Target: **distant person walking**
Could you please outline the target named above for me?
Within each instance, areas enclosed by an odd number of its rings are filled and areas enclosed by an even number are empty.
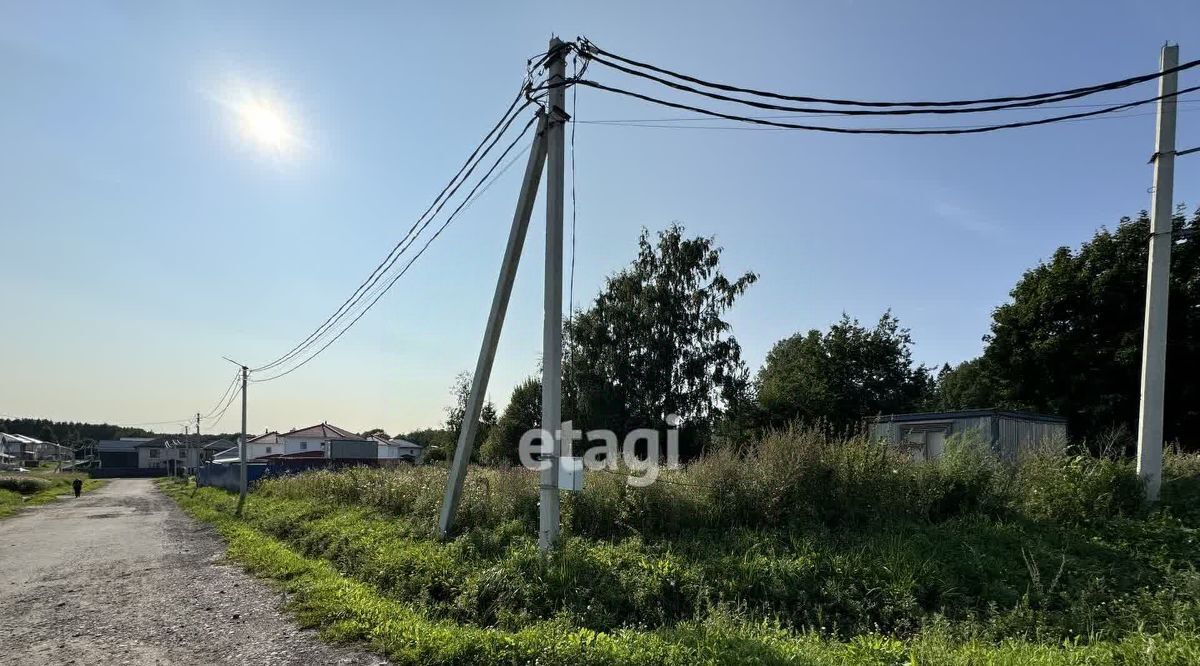
[[[73,480],[72,485],[75,497],[79,498],[81,495],[83,483],[81,479],[77,478]]]

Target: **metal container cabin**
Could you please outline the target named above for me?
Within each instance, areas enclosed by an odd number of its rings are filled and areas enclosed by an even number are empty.
[[[917,460],[940,457],[944,453],[946,439],[954,435],[975,436],[987,444],[1004,460],[1011,461],[1023,454],[1043,446],[1061,446],[1067,435],[1067,422],[1064,418],[1027,412],[990,409],[884,415],[868,419],[870,437],[910,449]]]

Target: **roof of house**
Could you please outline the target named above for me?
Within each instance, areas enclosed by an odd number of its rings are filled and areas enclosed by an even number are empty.
[[[177,438],[163,436],[134,443],[132,448],[159,447],[168,447],[172,448],[185,446],[186,444]]]
[[[96,452],[131,452],[135,451],[135,446],[138,442],[123,440],[101,440],[96,442],[95,446]]]
[[[1065,424],[1067,420],[1062,417],[1041,414],[1023,411],[1012,411],[993,409],[972,409],[955,411],[911,413],[875,416],[869,420],[874,423],[903,422],[938,420],[951,420],[965,418],[977,418],[985,416],[997,416],[1006,417],[1029,421],[1036,421]]]
[[[322,450],[311,450],[289,453],[284,453],[270,454],[254,458],[254,460],[293,459],[307,459],[311,458],[322,459],[325,455]]]
[[[41,440],[23,435],[11,433],[0,433],[0,441],[9,441],[30,444],[39,444],[46,443]]]
[[[272,431],[249,439],[248,438],[247,443],[273,444],[278,442],[280,436],[278,432]]]
[[[399,438],[395,438],[386,442],[388,445],[392,446],[423,449],[424,447],[420,444]]]
[[[323,422],[323,423],[304,428],[296,429],[278,436],[281,437],[307,437],[324,439],[335,438],[343,438],[360,439],[360,436],[351,432]]]

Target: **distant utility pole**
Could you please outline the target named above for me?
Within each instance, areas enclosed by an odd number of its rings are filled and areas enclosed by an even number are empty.
[[[1161,485],[1163,443],[1163,411],[1165,383],[1170,257],[1172,241],[1173,187],[1176,138],[1177,73],[1160,76],[1155,153],[1152,158],[1154,166],[1148,264],[1139,414],[1137,471],[1144,483],[1147,500],[1157,501]],[[1160,72],[1178,66],[1178,45],[1163,45],[1160,58]]]
[[[235,513],[239,518],[242,514],[247,492],[247,436],[246,432],[247,426],[247,401],[248,367],[229,358],[224,359],[240,367],[242,383],[241,391],[242,397],[242,409],[241,430],[239,438],[239,456],[240,460],[239,479],[239,498]]]
[[[551,548],[558,539],[560,527],[560,496],[558,482],[561,422],[563,234],[565,166],[565,123],[569,118],[565,112],[566,80],[566,50],[562,41],[555,37],[550,40],[547,84],[551,86],[548,97],[546,210],[547,216],[545,264],[542,394],[541,428],[550,436],[550,442],[542,441],[544,460],[549,462],[541,472],[539,512],[539,546],[543,551]]]
[[[189,451],[189,457],[193,458],[197,464],[195,467],[198,475],[198,470],[203,449],[200,442],[200,434],[201,414],[197,411],[196,418],[196,428],[195,433],[196,437],[194,443],[194,450]]]

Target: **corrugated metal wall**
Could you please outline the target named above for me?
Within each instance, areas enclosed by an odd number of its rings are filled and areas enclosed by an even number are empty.
[[[1031,452],[1041,447],[1062,445],[1066,440],[1066,423],[1019,419],[1005,416],[999,417],[998,439],[1003,456],[1008,460],[1016,459],[1019,455]]]
[[[375,459],[378,455],[378,446],[376,442],[364,440],[330,440],[328,457],[332,459]]]
[[[947,426],[947,436],[974,437],[986,443],[1005,460],[1015,460],[1019,455],[1047,446],[1061,446],[1066,440],[1066,423],[1034,419],[1027,419],[999,414],[988,414],[957,417],[939,417],[932,413],[929,419],[872,423],[869,427],[870,437],[898,445],[910,431],[930,430],[941,425]]]

